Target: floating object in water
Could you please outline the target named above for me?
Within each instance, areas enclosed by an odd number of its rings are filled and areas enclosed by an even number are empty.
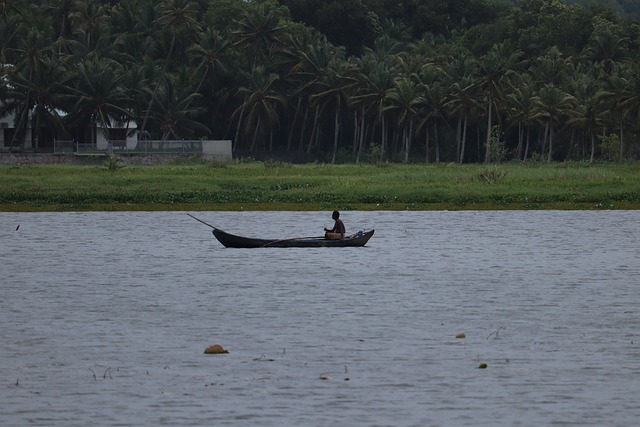
[[[480,369],[485,369],[487,368],[487,364],[483,362],[484,363],[480,363],[479,368]]]
[[[229,352],[228,350],[224,349],[221,345],[215,344],[215,345],[207,347],[204,352],[206,354],[228,354]]]
[[[269,358],[267,358],[263,353],[260,358],[256,358],[252,359],[255,361],[262,362],[272,362],[276,360]]]
[[[456,338],[464,338],[466,337],[465,333],[460,333],[456,335]]]

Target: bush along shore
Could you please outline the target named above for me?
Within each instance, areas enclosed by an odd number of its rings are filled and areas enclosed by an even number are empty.
[[[640,176],[638,163],[609,163],[601,164],[573,163],[437,164],[425,165],[403,164],[332,165],[324,164],[295,165],[274,161],[221,163],[200,158],[175,160],[169,163],[150,165],[124,165],[117,157],[109,157],[101,163],[92,165],[44,164],[0,165],[0,211],[185,210],[446,210],[543,209],[640,209]]]

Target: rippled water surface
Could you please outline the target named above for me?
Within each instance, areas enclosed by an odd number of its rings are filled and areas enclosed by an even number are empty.
[[[0,213],[0,426],[166,425],[171,426],[237,425],[284,426],[526,426],[537,425],[634,426],[640,416],[640,248],[638,211],[400,212],[346,212],[342,216],[349,230],[377,228],[374,237],[365,248],[224,249],[213,237],[209,228],[181,212],[69,213]],[[331,224],[330,212],[200,212],[196,216],[227,231],[254,237],[281,238],[314,235]],[[217,343],[231,351],[225,355],[204,355],[204,348]]]

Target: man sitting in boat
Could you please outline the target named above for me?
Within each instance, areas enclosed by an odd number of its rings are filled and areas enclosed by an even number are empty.
[[[337,211],[333,211],[332,218],[335,221],[333,229],[324,228],[325,234],[325,239],[337,240],[344,239],[345,233],[346,232],[345,225],[339,217],[340,213],[336,210]]]

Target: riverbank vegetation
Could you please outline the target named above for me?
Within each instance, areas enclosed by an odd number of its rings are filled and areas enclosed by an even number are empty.
[[[475,164],[471,165],[443,164],[434,165],[402,164],[331,165],[327,164],[295,165],[277,162],[218,163],[195,159],[157,166],[123,166],[113,169],[107,164],[100,166],[54,165],[0,166],[0,211],[161,210],[350,210],[511,209],[640,209],[640,174],[636,163],[612,163],[591,165],[584,163]]]
[[[559,0],[460,0],[454,1],[322,0],[125,0],[41,1],[15,0],[0,2],[0,117],[13,114],[15,131],[4,130],[3,150],[22,148],[30,127],[35,150],[49,150],[55,137],[93,143],[98,127],[108,129],[116,123],[129,124],[144,139],[231,139],[234,152],[301,152],[331,163],[346,159],[358,164],[370,152],[381,161],[482,163],[495,161],[494,153],[503,153],[505,159],[560,161],[623,160],[640,156],[640,28],[637,2],[614,0],[567,2]],[[494,143],[504,145],[504,150],[492,151]],[[109,139],[123,138],[124,133],[108,135]]]

